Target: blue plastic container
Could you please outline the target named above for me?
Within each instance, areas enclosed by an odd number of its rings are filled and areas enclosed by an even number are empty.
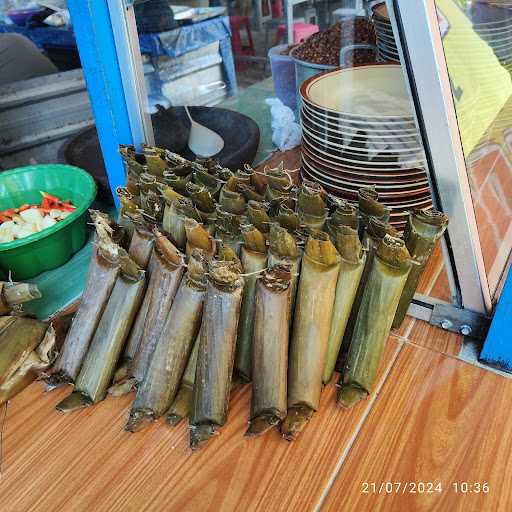
[[[273,47],[269,50],[268,55],[270,61],[273,81],[276,97],[281,100],[283,104],[295,110],[297,105],[296,98],[296,93],[297,89],[295,73],[295,65],[293,59],[288,55],[280,54],[289,46],[286,44]]]

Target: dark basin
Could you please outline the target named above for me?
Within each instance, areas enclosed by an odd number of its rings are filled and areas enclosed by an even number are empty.
[[[252,163],[256,154],[260,137],[259,129],[256,123],[248,117],[235,111],[213,107],[189,107],[189,111],[195,120],[220,134],[224,139],[225,145],[222,151],[216,156],[224,166],[234,170],[242,167],[244,163]],[[98,185],[98,198],[104,202],[113,203],[95,126],[80,132],[65,143],[61,149],[61,160],[86,170],[94,177]],[[156,145],[170,150],[190,159],[195,158],[187,146],[188,135],[190,124],[183,107],[172,107],[152,115]]]

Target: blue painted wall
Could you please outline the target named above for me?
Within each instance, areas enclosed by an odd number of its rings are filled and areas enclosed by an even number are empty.
[[[118,151],[119,144],[133,144],[133,139],[130,127],[122,81],[108,9],[107,0],[68,0],[67,5],[71,16],[80,57],[96,123],[99,138],[111,189],[117,206],[116,188],[125,183],[125,173],[123,163]]]
[[[485,363],[499,368],[508,372],[512,372],[512,272],[509,271],[506,282],[499,301],[496,308],[489,332],[482,351],[480,355],[480,360]]]

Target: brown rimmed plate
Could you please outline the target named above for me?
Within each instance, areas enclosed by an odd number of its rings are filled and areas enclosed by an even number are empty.
[[[346,138],[337,137],[326,132],[310,122],[307,118],[302,118],[303,131],[320,142],[326,141],[328,145],[345,152],[351,153],[368,155],[373,154],[383,155],[388,155],[392,157],[398,157],[401,155],[414,155],[423,154],[423,150],[421,146],[416,145],[398,144],[391,144],[383,143],[377,144],[369,143],[367,139],[364,144],[362,140],[354,140],[348,137]]]
[[[311,163],[316,167],[334,176],[342,175],[349,179],[356,179],[363,176],[370,181],[387,181],[408,182],[410,183],[427,180],[427,176],[425,170],[421,168],[417,168],[394,170],[386,169],[375,171],[362,170],[347,168],[337,165],[333,165],[323,161],[313,154],[303,144],[301,152],[307,159]]]
[[[385,65],[377,64],[338,69],[314,76],[304,81],[300,88],[302,98],[316,108],[336,116],[343,116],[366,121],[369,117],[388,122],[396,121],[401,122],[413,120],[412,104],[408,93],[401,66],[393,64]]]
[[[353,182],[364,183],[370,185],[373,183],[380,183],[384,185],[388,185],[393,184],[397,186],[402,184],[411,186],[416,185],[428,185],[428,178],[425,172],[421,171],[417,174],[404,175],[371,173],[364,171],[356,171],[348,169],[334,169],[320,163],[315,159],[310,157],[305,149],[302,153],[302,159],[311,167],[318,170],[334,179],[341,179],[347,182]]]
[[[345,151],[340,151],[320,143],[309,137],[307,133],[303,132],[302,139],[312,153],[318,155],[327,160],[345,167],[367,170],[371,170],[383,168],[392,168],[397,169],[423,167],[426,162],[421,158],[415,158],[399,160],[395,157],[382,157],[378,155],[374,157],[370,160],[367,155],[349,153]]]
[[[411,209],[417,208],[424,209],[432,206],[432,202],[430,194],[412,201],[405,202],[400,199],[389,197],[385,197],[381,194],[379,194],[382,203],[391,209],[391,218],[395,217],[406,216]],[[352,201],[357,201],[358,195],[358,191],[344,190],[338,187],[331,187],[329,184],[325,184],[310,174],[303,168],[301,168],[301,176],[303,180],[308,180],[315,181],[321,184],[325,190],[333,195]]]
[[[403,138],[408,137],[418,139],[418,132],[415,123],[407,123],[403,129],[401,125],[386,123],[372,123],[371,121],[352,123],[348,121],[337,118],[333,118],[320,112],[315,110],[309,106],[307,102],[302,102],[302,110],[306,113],[308,117],[319,123],[325,124],[328,129],[348,134],[361,131],[367,132],[370,136],[380,138],[387,138],[399,136]]]
[[[303,107],[301,114],[301,120],[308,130],[312,131],[318,136],[326,138],[336,143],[351,147],[359,147],[365,151],[368,145],[386,148],[390,148],[389,152],[400,152],[401,150],[412,151],[422,151],[422,146],[417,135],[412,135],[402,136],[393,133],[383,136],[368,136],[364,130],[360,130],[355,132],[346,132],[338,131],[326,124],[319,121],[311,115],[305,112]]]
[[[397,183],[385,184],[378,182],[372,182],[370,181],[364,182],[352,180],[348,181],[338,177],[333,177],[322,172],[308,163],[304,158],[301,164],[305,170],[316,179],[333,187],[337,187],[344,190],[351,190],[356,191],[365,186],[374,184],[376,189],[382,197],[404,198],[421,197],[429,193],[429,187],[428,183],[417,183],[409,184]]]

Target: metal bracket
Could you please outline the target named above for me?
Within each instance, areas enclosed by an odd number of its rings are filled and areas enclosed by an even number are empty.
[[[449,304],[435,304],[430,321],[430,324],[455,333],[481,340],[485,340],[490,324],[490,318],[482,314],[466,309],[461,309]]]

